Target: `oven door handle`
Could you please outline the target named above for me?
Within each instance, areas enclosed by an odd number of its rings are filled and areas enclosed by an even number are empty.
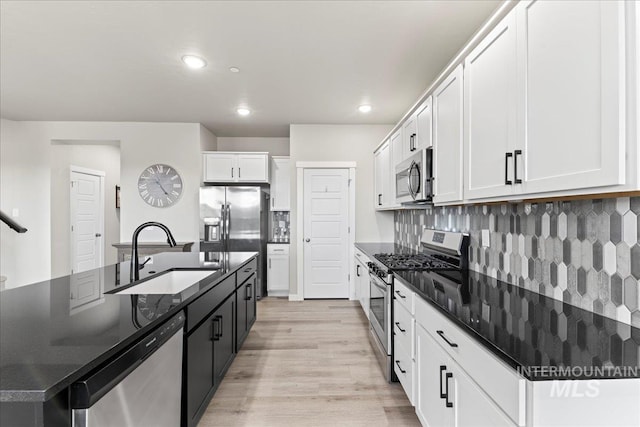
[[[379,289],[386,293],[387,289],[386,285],[381,285],[376,281],[378,280],[372,280],[371,283]],[[371,276],[374,277],[376,276]]]

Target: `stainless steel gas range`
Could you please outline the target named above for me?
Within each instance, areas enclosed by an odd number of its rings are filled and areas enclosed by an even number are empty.
[[[462,233],[433,230],[425,230],[422,235],[421,242],[421,252],[404,251],[393,253],[374,254],[374,262],[368,262],[370,282],[370,339],[388,382],[397,381],[393,367],[393,301],[395,297],[393,271],[422,271],[432,275],[440,281],[444,275],[450,279],[462,281],[461,277],[466,274],[468,267],[468,235]]]

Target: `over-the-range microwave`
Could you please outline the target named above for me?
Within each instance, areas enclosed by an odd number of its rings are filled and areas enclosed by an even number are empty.
[[[431,204],[433,196],[433,152],[432,148],[427,148],[417,152],[396,167],[395,179],[396,201],[405,205],[422,204]]]

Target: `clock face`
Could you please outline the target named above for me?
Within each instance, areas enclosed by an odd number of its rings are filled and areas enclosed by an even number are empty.
[[[152,206],[162,208],[171,206],[176,203],[182,194],[183,186],[182,179],[175,169],[165,164],[155,164],[144,170],[140,176],[138,182],[138,190],[141,197],[146,203]]]

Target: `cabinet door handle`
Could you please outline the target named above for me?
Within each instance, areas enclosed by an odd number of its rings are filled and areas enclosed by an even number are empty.
[[[231,176],[233,179],[234,175],[234,168],[231,168]]]
[[[357,277],[360,277],[360,273],[359,271],[360,265],[358,265],[360,264],[356,265],[356,273]]]
[[[517,184],[522,184],[523,180],[518,178],[518,168],[517,164],[518,160],[518,156],[522,156],[522,150],[515,150],[514,153],[514,183]]]
[[[239,168],[239,173],[238,174],[240,179],[241,177],[241,169],[239,166],[238,170]]]
[[[247,300],[251,300],[252,299],[251,288],[252,284],[248,284],[246,287],[246,295],[245,299]]]
[[[406,373],[406,370],[402,369],[400,364],[399,361],[400,360],[396,360],[395,362],[402,374]]]
[[[452,342],[447,339],[442,330],[436,330],[437,334],[450,346],[456,348],[454,347],[458,347],[458,344]]]
[[[449,398],[449,379],[453,377],[452,373],[447,372],[445,375],[445,400],[446,406],[447,408],[451,408],[453,407],[453,403],[449,401],[448,396]]]
[[[446,399],[447,396],[444,391],[443,393],[443,389],[442,384],[443,386],[442,376],[443,372],[447,369],[446,365],[440,365],[439,384],[440,398],[442,399]]]
[[[218,339],[222,337],[223,335],[223,317],[222,315],[218,315],[220,316],[216,316],[219,318],[218,327],[219,328]]]
[[[395,324],[402,333],[403,331],[403,333],[407,331],[401,327],[399,322],[395,322]]]
[[[512,156],[513,158],[513,153],[509,152],[508,152],[506,153],[505,154],[505,185],[511,185],[513,184],[511,180],[508,179],[508,170],[509,160]]]
[[[406,297],[405,295],[401,294],[399,290],[396,290],[395,293],[402,298],[405,299]]]
[[[271,202],[272,209],[274,206],[275,198],[274,196],[271,200],[272,204]]]
[[[382,195],[383,194],[378,194],[378,205],[381,206],[382,204],[382,199],[381,201]]]
[[[272,260],[273,259],[269,258],[269,269],[273,268],[272,267]]]
[[[210,339],[213,341],[217,341],[219,340],[218,329],[219,321],[218,323],[219,316],[215,316],[212,320],[211,329]]]

